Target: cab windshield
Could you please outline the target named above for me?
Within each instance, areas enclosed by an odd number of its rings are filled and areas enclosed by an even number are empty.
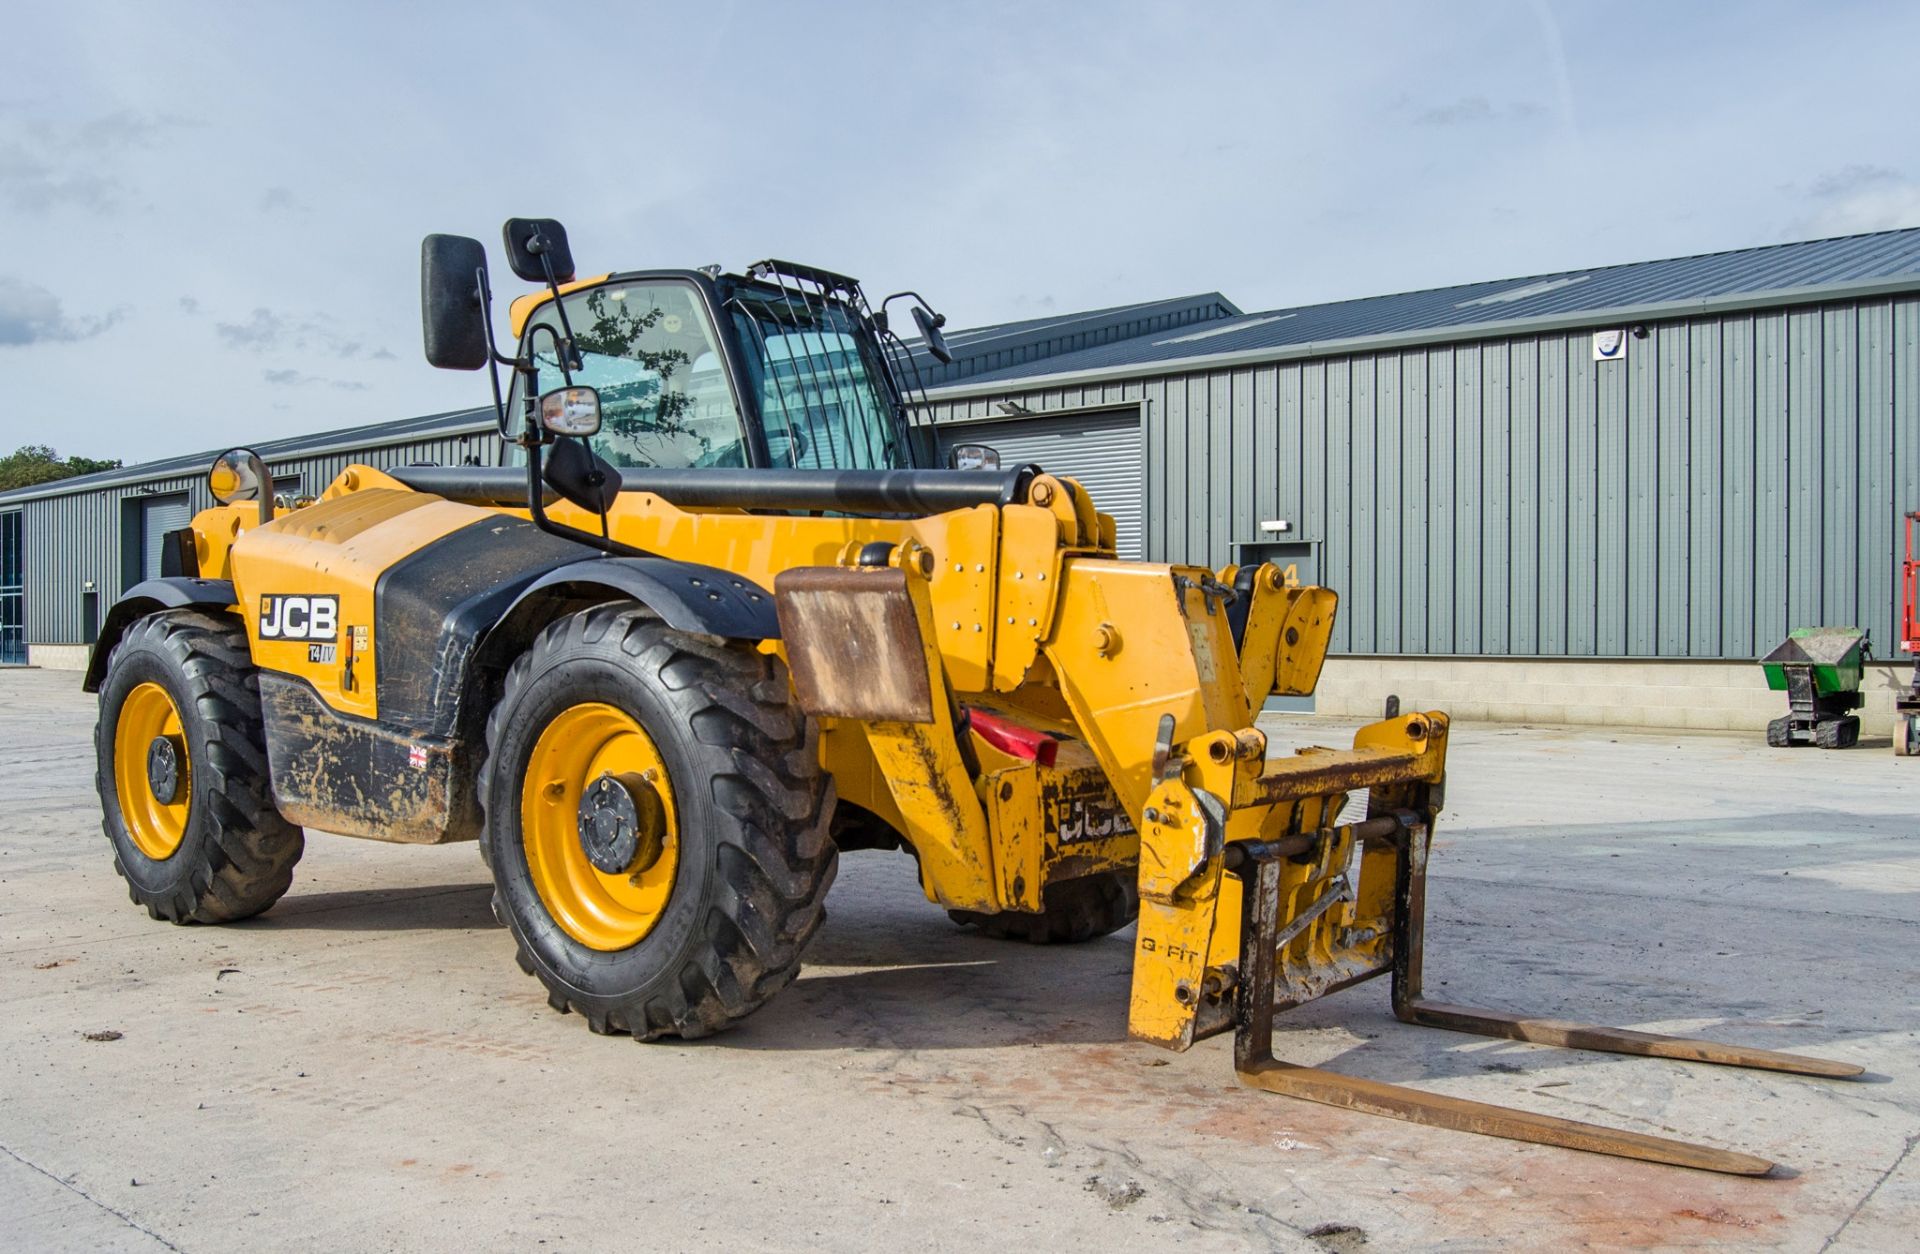
[[[573,372],[575,383],[599,389],[603,420],[602,431],[589,440],[595,452],[616,467],[735,467],[747,465],[741,418],[705,308],[690,285],[679,283],[610,283],[562,297],[584,366]],[[541,393],[563,386],[553,337],[535,326],[560,327],[551,301],[529,320],[527,344],[538,366],[537,389]]]
[[[749,384],[757,395],[772,465],[802,468],[881,469],[908,465],[882,364],[874,359],[871,337],[861,333],[857,319],[845,306],[775,290],[741,288],[729,303],[746,355]]]

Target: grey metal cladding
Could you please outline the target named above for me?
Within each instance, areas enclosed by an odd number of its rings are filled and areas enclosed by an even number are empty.
[[[1620,361],[1593,361],[1590,328],[1165,374],[1132,381],[1146,400],[1142,474],[1148,491],[1143,541],[1147,558],[1218,566],[1234,559],[1228,540],[1253,540],[1263,518],[1288,518],[1296,538],[1320,543],[1320,578],[1342,596],[1333,649],[1342,653],[1752,659],[1800,624],[1862,625],[1886,652],[1894,638],[1899,517],[1920,504],[1920,294],[1741,312],[1653,323]],[[1012,402],[1034,408],[1073,389],[1009,390],[933,402],[933,420]]]
[[[63,491],[0,501],[0,509],[18,508],[22,514],[25,636],[29,644],[78,644],[83,637],[83,594],[94,592],[100,621],[131,580],[137,580],[143,558],[142,519],[146,500],[185,493],[190,513],[213,505],[204,476],[216,453],[202,459],[180,458],[43,486]],[[423,460],[453,465],[470,456],[492,465],[500,451],[489,410],[479,432],[446,423],[447,416],[356,432],[365,441],[389,437],[396,429],[444,432],[375,448],[339,448],[341,432],[259,446],[278,485],[297,478],[301,492],[318,493],[352,462],[385,468]],[[306,456],[288,456],[273,450],[293,446],[338,450]],[[104,479],[110,486],[86,487]]]

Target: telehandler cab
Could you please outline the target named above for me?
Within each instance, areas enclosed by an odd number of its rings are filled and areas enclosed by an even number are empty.
[[[422,247],[426,357],[441,368],[492,368],[500,428],[518,465],[348,467],[311,504],[277,505],[266,466],[244,449],[221,456],[209,475],[217,504],[168,537],[168,574],[130,589],[103,626],[84,684],[99,693],[98,782],[106,833],[134,901],[174,923],[236,920],[264,911],[288,889],[306,827],[397,842],[477,841],[495,882],[494,910],[554,1008],[641,1039],[706,1036],[752,1013],[795,977],[844,849],[900,848],[914,856],[927,898],[988,936],[1080,942],[1136,924],[1129,1033],[1173,1050],[1232,1028],[1239,1077],[1251,1086],[1417,1122],[1725,1172],[1764,1174],[1766,1159],[1456,1099],[1280,1062],[1270,1052],[1273,1012],[1386,973],[1401,1020],[1516,1040],[1837,1077],[1860,1070],[1821,1059],[1434,1004],[1420,988],[1427,854],[1445,783],[1447,715],[1399,712],[1359,730],[1352,746],[1273,757],[1255,719],[1269,695],[1312,692],[1334,623],[1335,593],[1291,584],[1274,566],[1217,569],[1120,560],[1112,522],[1074,481],[972,450],[973,469],[930,469],[907,419],[912,360],[888,325],[887,306],[906,300],[929,353],[945,354],[939,318],[912,292],[870,307],[854,279],[794,263],[578,277],[558,222],[515,219],[504,230],[513,273],[543,288],[512,303],[513,353],[494,346],[485,248],[473,239],[430,235]],[[1364,816],[1342,818],[1353,793],[1365,793]]]

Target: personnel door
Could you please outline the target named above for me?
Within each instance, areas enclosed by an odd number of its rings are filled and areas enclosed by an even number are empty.
[[[1310,541],[1284,540],[1237,542],[1237,563],[1244,566],[1270,562],[1282,568],[1290,582],[1305,586],[1317,583],[1317,565],[1318,543]],[[1265,711],[1294,713],[1312,713],[1315,707],[1313,694],[1302,696],[1270,696],[1263,707]]]

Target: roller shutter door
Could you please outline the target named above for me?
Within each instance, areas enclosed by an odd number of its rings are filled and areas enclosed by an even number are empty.
[[[952,445],[973,443],[990,445],[999,451],[1003,467],[1032,461],[1051,474],[1076,479],[1088,490],[1098,510],[1114,516],[1119,556],[1138,559],[1141,555],[1143,478],[1141,459],[1140,410],[1136,404],[1110,411],[943,426],[938,433],[942,457]]]
[[[187,527],[191,520],[187,495],[179,494],[149,498],[142,502],[142,540],[143,544],[142,577],[147,579],[158,578],[161,574],[162,539],[167,532]]]

